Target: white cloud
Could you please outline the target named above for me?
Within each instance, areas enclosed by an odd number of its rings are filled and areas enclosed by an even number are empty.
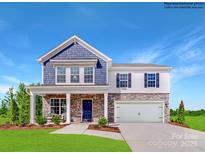
[[[3,75],[2,77],[3,79],[13,83],[20,83],[20,80],[12,76]]]
[[[10,82],[9,83],[19,84],[21,82],[25,83],[26,85],[29,84],[25,81],[19,79],[13,76],[3,75],[0,77],[8,82],[6,83]]]
[[[7,66],[11,66],[10,67],[14,66],[14,63],[12,59],[6,56],[0,51],[0,59],[1,63]]]
[[[192,49],[194,50],[189,50],[185,52],[180,55],[179,56],[181,60],[195,60],[195,61],[204,59],[205,57],[202,52],[201,49]]]
[[[19,64],[17,67],[17,68],[22,69],[28,68],[28,65],[26,64]]]
[[[205,65],[195,64],[193,65],[182,66],[174,68],[171,74],[172,79],[173,83],[177,83],[177,82],[189,77],[191,77],[201,74],[205,72]]]
[[[159,57],[159,53],[155,52],[156,53],[152,52],[146,52],[148,53],[144,53],[138,54],[134,60],[132,60],[132,63],[151,63],[156,59]]]
[[[167,38],[163,38],[162,41],[160,41],[151,45],[151,46],[144,49],[137,49],[137,54],[134,55],[134,59],[131,61],[134,63],[159,63],[172,66],[172,64],[174,68],[172,71],[172,79],[173,83],[175,83],[182,80],[186,78],[192,77],[203,73],[205,72],[205,56],[203,51],[205,51],[205,47],[202,43],[205,39],[205,35],[202,28],[197,28],[187,33],[183,31],[180,31],[176,33],[177,35],[172,34],[167,36]]]
[[[9,90],[10,86],[8,85],[0,85],[0,93],[3,94],[4,94]]]

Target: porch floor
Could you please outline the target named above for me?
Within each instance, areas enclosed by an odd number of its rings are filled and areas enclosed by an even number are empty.
[[[93,130],[89,130],[87,129],[89,125],[89,123],[75,123],[71,124],[55,131],[50,133],[55,134],[78,134],[91,135],[103,137],[119,140],[124,140],[121,134],[122,133],[111,132],[103,131]]]

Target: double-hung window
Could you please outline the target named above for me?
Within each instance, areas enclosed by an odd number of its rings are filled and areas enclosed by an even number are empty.
[[[60,115],[64,113],[66,113],[66,99],[51,99],[51,114],[53,115],[57,114]]]
[[[119,74],[119,87],[128,87],[128,74]]]
[[[93,67],[84,67],[84,83],[93,83],[93,79],[94,81],[93,76],[94,78],[93,71]]]
[[[66,83],[66,68],[64,67],[57,67],[57,83]]]
[[[156,73],[148,73],[147,76],[147,87],[156,87]]]
[[[71,67],[70,72],[71,76],[70,74],[70,82],[73,83],[79,83],[79,67]]]

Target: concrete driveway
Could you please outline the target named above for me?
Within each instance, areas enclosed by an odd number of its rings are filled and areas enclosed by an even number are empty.
[[[168,124],[147,123],[147,124],[143,123],[133,124],[122,123],[124,124],[119,124],[119,127],[122,135],[129,145],[132,150],[132,151],[145,152],[151,152],[153,151],[158,152],[162,151],[167,152],[182,152],[193,151],[191,152],[205,151],[205,133],[203,132],[181,127]]]

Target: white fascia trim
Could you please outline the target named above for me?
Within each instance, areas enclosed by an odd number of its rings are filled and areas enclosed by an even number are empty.
[[[52,57],[53,54],[52,53],[56,51],[56,50],[65,46],[65,47],[70,45],[70,44],[74,42],[72,41],[74,38],[74,36],[71,37],[59,45],[48,52],[39,58],[38,57],[38,61],[42,63],[43,62],[44,62],[46,57],[49,56],[50,58],[50,54]]]
[[[63,49],[68,46],[74,42],[76,42],[76,41],[81,45],[90,51],[97,56],[101,58],[107,62],[107,61],[111,61],[113,60],[102,53],[98,50],[93,47],[78,37],[78,36],[75,35],[71,37],[59,45],[55,48],[50,51],[42,56],[37,60],[41,63],[42,63],[47,60],[51,57],[55,55]],[[62,48],[61,49],[61,50],[58,49]]]
[[[112,71],[116,71],[114,70],[119,71],[133,71],[131,70],[136,71],[168,71],[169,72],[173,69],[170,67],[111,67],[110,70]]]
[[[89,49],[96,55],[100,57],[107,62],[108,61],[112,61],[112,59],[107,56],[92,46],[77,36],[74,35],[78,42],[79,43],[83,46],[89,50]]]
[[[90,85],[86,86],[71,86],[73,85],[67,86],[63,86],[63,85],[61,86],[29,86],[28,89],[34,94],[61,94],[65,93],[80,94],[103,94],[108,92],[108,86],[88,86]]]
[[[95,60],[51,60],[51,62],[54,66],[61,65],[96,65],[97,61],[97,59],[93,59]]]

